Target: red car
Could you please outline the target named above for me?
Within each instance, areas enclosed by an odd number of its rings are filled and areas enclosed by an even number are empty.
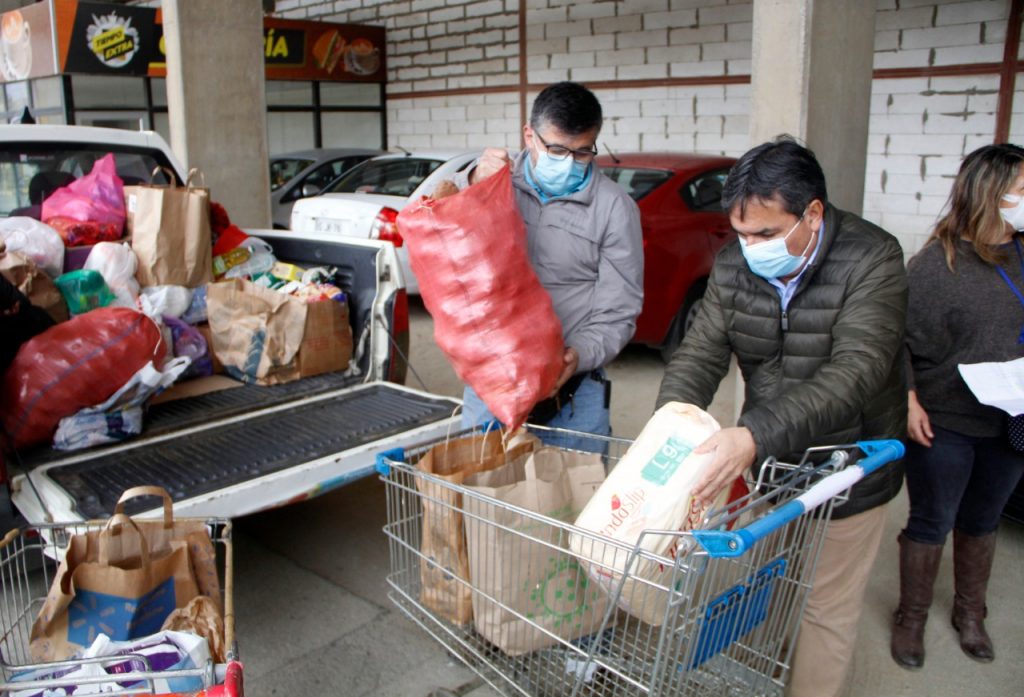
[[[597,159],[603,173],[621,185],[638,204],[641,214],[645,258],[644,301],[632,342],[659,348],[666,362],[679,344],[696,311],[700,299],[703,295],[715,255],[724,244],[735,237],[727,214],[721,207],[722,186],[735,158],[669,153],[617,153]]]

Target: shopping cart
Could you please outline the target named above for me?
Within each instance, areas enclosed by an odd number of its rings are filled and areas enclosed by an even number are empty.
[[[155,679],[200,678],[205,689],[188,693],[188,697],[242,697],[242,667],[238,660],[234,632],[232,544],[230,521],[218,519],[204,521],[217,552],[218,570],[222,585],[227,663],[218,665],[211,663],[195,668],[154,671],[144,655],[119,656],[38,663],[32,660],[29,647],[31,629],[50,588],[59,560],[63,558],[71,536],[100,530],[107,521],[45,525],[12,530],[0,542],[0,674],[0,695],[21,694],[68,695],[70,686],[103,685],[102,694],[121,695],[156,694]],[[88,662],[118,673],[111,675],[35,678],[30,676],[59,674],[80,668]]]
[[[904,454],[899,441],[871,441],[854,445],[810,449],[796,465],[767,459],[748,494],[707,515],[699,532],[645,531],[642,535],[671,537],[668,557],[645,552],[641,541],[633,548],[552,518],[509,505],[417,469],[416,463],[435,443],[379,454],[377,467],[386,486],[391,569],[388,578],[390,599],[410,618],[503,695],[681,695],[722,696],[781,695],[786,682],[797,632],[832,507],[845,501],[848,488],[865,475]],[[547,579],[558,577],[558,592],[533,581],[534,593],[550,598],[589,597],[574,620],[581,629],[571,634],[506,601],[508,595],[450,568],[443,569],[449,579],[471,592],[475,619],[499,611],[517,621],[522,639],[535,650],[508,652],[484,638],[471,621],[459,624],[429,601],[422,580],[438,563],[422,552],[423,510],[425,505],[449,507],[466,526],[516,538],[523,546],[542,546],[558,559]],[[530,426],[549,445],[565,441],[603,455],[612,466],[630,445],[630,441]],[[510,587],[539,575],[528,564],[511,572]],[[588,553],[581,557],[568,549],[581,549],[581,539]],[[593,599],[599,589],[604,599]]]

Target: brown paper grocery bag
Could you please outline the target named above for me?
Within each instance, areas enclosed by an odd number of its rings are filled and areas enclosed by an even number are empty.
[[[183,607],[199,594],[189,563],[187,544],[175,540],[163,552],[151,554],[143,535],[128,516],[117,513],[97,536],[97,556],[95,560],[80,562],[72,568],[67,562],[62,563],[49,594],[32,629],[30,647],[33,658],[39,661],[60,660],[89,647],[101,632],[115,640],[139,638],[159,631],[165,618],[178,607]],[[123,539],[131,537],[138,554],[123,557]]]
[[[296,356],[302,343],[307,319],[307,306],[297,298],[238,279],[208,285],[207,306],[212,349],[228,375],[244,382],[264,384],[275,384],[300,377]]]
[[[574,555],[557,550],[566,548],[566,534],[559,526],[527,517],[502,504],[509,504],[565,522],[572,521],[604,480],[605,472],[601,456],[545,447],[516,462],[467,478],[464,486],[495,501],[465,495],[467,549],[473,589],[472,602],[475,628],[479,634],[509,655],[521,655],[598,631],[608,607],[607,597],[590,581]]]
[[[16,252],[10,252],[0,248],[0,273],[26,296],[32,304],[46,311],[55,322],[59,323],[67,320],[69,316],[67,306],[63,296],[50,277],[29,258]]]
[[[468,623],[472,618],[471,589],[462,511],[463,497],[456,488],[469,476],[501,466],[525,456],[536,448],[540,440],[524,433],[505,449],[501,431],[495,431],[448,440],[431,448],[416,464],[417,469],[447,482],[450,487],[417,477],[417,487],[422,497],[421,599],[425,606],[446,619],[460,625]]]
[[[176,285],[194,288],[212,281],[212,240],[209,209],[210,205],[209,190],[192,184],[199,170],[192,169],[184,187],[166,186],[150,184],[124,187],[127,214],[126,229],[138,261],[136,277],[141,286]]]

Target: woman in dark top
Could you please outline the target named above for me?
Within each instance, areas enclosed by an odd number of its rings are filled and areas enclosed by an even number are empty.
[[[954,183],[946,215],[940,219],[929,242],[908,264],[907,346],[911,365],[908,422],[909,445],[905,463],[911,515],[900,537],[900,604],[894,614],[890,653],[898,664],[914,670],[924,663],[923,634],[943,547],[949,532],[953,530],[955,595],[952,617],[963,652],[983,663],[994,659],[992,642],[984,627],[986,591],[993,561],[996,531],[1003,508],[1024,471],[1024,455],[1009,444],[1006,412],[979,403],[959,374],[958,364],[1008,361],[1024,356],[1024,244],[1016,233],[1024,227],[1024,149],[1008,144],[981,147],[964,160]]]

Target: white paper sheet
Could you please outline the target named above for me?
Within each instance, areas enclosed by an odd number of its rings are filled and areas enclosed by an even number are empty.
[[[999,408],[1014,416],[1024,413],[1024,358],[1006,362],[993,362],[958,365],[960,373],[970,389],[981,403]]]

